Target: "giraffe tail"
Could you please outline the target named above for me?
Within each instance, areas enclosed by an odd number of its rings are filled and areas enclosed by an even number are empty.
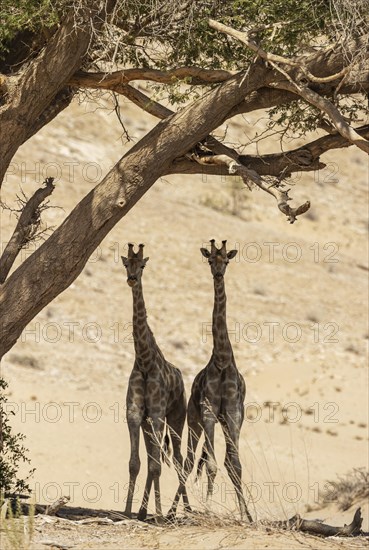
[[[198,462],[195,480],[196,483],[201,476],[202,470],[208,458],[207,452],[205,446],[205,444],[202,449],[202,453],[200,458]]]
[[[169,468],[171,464],[170,460],[171,452],[170,439],[168,429],[168,425],[166,425],[166,434],[165,434],[163,443],[161,451],[161,456],[162,462],[164,462]]]

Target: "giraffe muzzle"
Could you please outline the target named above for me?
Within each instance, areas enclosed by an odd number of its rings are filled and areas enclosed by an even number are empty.
[[[127,282],[130,287],[136,286],[135,285],[137,282],[137,277],[133,276],[129,276],[127,279]]]

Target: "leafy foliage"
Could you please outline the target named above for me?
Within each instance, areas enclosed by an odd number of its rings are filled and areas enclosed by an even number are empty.
[[[186,10],[181,12],[184,2],[173,0],[156,9],[153,1],[143,1],[121,0],[115,21],[121,27],[120,21],[125,21],[124,28],[127,32],[125,46],[121,52],[121,61],[158,67],[181,64],[187,65],[195,63],[208,68],[240,69],[255,56],[246,47],[209,28],[207,19],[212,18],[240,30],[254,29],[261,45],[268,48],[272,45],[274,53],[295,54],[304,49],[312,39],[326,31],[326,25],[331,19],[329,2],[322,0],[244,0],[199,2],[195,0],[186,2]],[[156,52],[152,51],[152,40],[155,40]]]
[[[154,0],[118,0],[112,15],[107,17],[106,24],[98,34],[98,39],[94,47],[98,52],[99,64],[113,61],[140,67],[168,67],[180,64],[198,64],[209,68],[240,69],[255,56],[245,46],[209,28],[208,19],[213,18],[239,30],[252,30],[257,41],[267,50],[286,55],[297,55],[309,47],[316,37],[331,37],[349,27],[351,34],[359,35],[368,31],[367,0],[356,0],[353,7],[350,0],[212,0],[205,2],[194,0],[170,0],[165,3],[159,3]],[[17,0],[2,0],[0,11],[0,55],[7,51],[10,43],[20,32],[31,31],[35,35],[54,28],[68,9],[76,9],[80,3],[76,0]]]
[[[289,57],[299,55],[325,47],[328,42],[340,44],[343,49],[348,41],[369,32],[369,14],[366,0],[259,0],[210,0],[206,2],[195,0],[169,0],[165,3],[154,0],[117,0],[111,13],[106,14],[105,25],[97,29],[88,55],[84,64],[84,69],[104,71],[124,67],[151,68],[165,70],[175,67],[193,65],[211,69],[240,70],[247,68],[255,58],[255,54],[240,42],[210,28],[207,19],[213,18],[238,30],[251,32],[251,36],[266,51]],[[58,23],[68,10],[77,10],[80,0],[3,0],[0,9],[0,73],[2,59],[7,58],[7,67],[14,65],[17,69],[43,46],[44,42],[55,32]],[[319,127],[321,114],[315,108],[306,106],[304,102],[298,101],[288,106],[274,109],[271,114],[274,120],[290,131],[301,135]],[[167,97],[172,104],[179,104],[195,99],[201,94],[201,88],[193,86],[190,78],[185,81],[174,80],[171,85],[151,85],[154,100]],[[362,105],[359,100],[347,107],[341,97],[336,97],[335,103],[351,120],[359,115]],[[18,48],[24,49],[18,55],[13,50]]]
[[[19,0],[15,2],[11,0],[2,0],[0,10],[0,18],[1,22],[0,29],[0,58],[4,59],[5,55],[9,50],[10,44],[17,35],[26,31],[33,33],[42,33],[45,29],[50,28],[56,24],[58,20],[58,2],[53,2],[50,0]]]
[[[18,471],[21,463],[26,463],[30,464],[30,461],[26,454],[29,450],[23,445],[24,435],[19,433],[13,434],[10,422],[10,415],[15,415],[14,411],[6,411],[4,407],[7,402],[5,391],[8,385],[3,378],[0,378],[0,417],[1,427],[0,452],[0,486],[1,492],[13,494],[18,493],[29,493],[30,489],[28,484],[28,480],[33,473],[34,469],[30,470],[26,478],[21,480],[18,476]]]

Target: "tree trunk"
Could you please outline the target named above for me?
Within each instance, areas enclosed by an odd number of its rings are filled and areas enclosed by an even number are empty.
[[[1,155],[0,160],[0,186],[10,162],[20,145],[32,135],[43,125],[51,119],[42,115],[49,108],[58,92],[63,89],[70,78],[79,69],[90,44],[92,29],[92,23],[98,12],[93,6],[99,2],[91,2],[92,7],[82,7],[69,13],[59,28],[36,58],[21,73],[6,78],[7,93],[5,103],[0,108],[0,123],[1,127],[0,144]],[[61,107],[57,112],[61,110],[65,102],[60,102]]]

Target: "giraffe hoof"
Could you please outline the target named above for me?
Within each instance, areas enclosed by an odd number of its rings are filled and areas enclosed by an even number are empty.
[[[169,511],[165,517],[166,521],[171,522],[173,522],[174,521],[176,517],[176,513],[173,511]]]
[[[153,519],[154,523],[158,525],[163,525],[167,522],[163,515],[157,515],[153,517]]]

